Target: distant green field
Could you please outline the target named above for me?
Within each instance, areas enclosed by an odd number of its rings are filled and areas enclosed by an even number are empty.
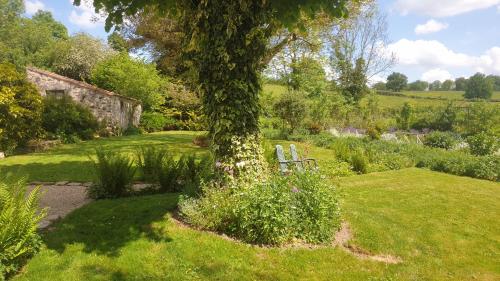
[[[443,106],[449,101],[455,101],[457,105],[466,105],[470,102],[464,100],[463,95],[464,91],[405,91],[401,93],[409,97],[392,96],[378,95],[380,108],[400,108],[407,102],[416,107],[426,106],[424,107],[433,106]],[[285,93],[287,90],[285,86],[270,84],[265,84],[263,87],[263,92],[270,95],[275,98]],[[412,96],[439,98],[448,99],[446,100],[439,100],[425,99],[413,98]],[[500,92],[494,92],[492,99],[500,99]],[[497,104],[500,106],[500,103],[494,103]]]
[[[380,108],[399,108],[403,106],[407,102],[416,107],[426,106],[442,106],[447,104],[449,100],[442,100],[422,99],[418,99],[409,97],[389,96],[378,95],[379,102]],[[457,99],[449,99],[455,101],[455,104],[460,105],[465,105],[469,103],[469,102],[463,100]]]
[[[462,91],[404,91],[403,94],[409,96],[415,96],[430,97],[443,98],[453,100],[464,100],[463,96],[464,92]],[[494,99],[500,99],[500,92],[494,92],[493,96],[491,97]]]

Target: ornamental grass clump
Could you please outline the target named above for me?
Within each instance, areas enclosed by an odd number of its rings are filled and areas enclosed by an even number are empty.
[[[331,241],[340,224],[340,214],[336,188],[326,183],[322,176],[316,173],[298,173],[285,177],[276,174],[263,182],[253,184],[221,187],[209,184],[203,186],[203,196],[198,199],[184,198],[180,204],[181,213],[188,222],[196,227],[224,233],[249,243],[273,245],[282,245],[298,240],[310,243],[326,243]]]
[[[96,159],[94,162],[96,179],[88,191],[89,198],[99,199],[106,198],[114,198],[126,196],[132,191],[132,185],[136,169],[133,165],[133,161],[126,155],[123,155],[115,151],[106,151],[102,149],[96,149]]]
[[[0,281],[16,273],[26,261],[38,251],[42,243],[41,239],[37,232],[37,228],[38,224],[45,215],[45,210],[39,210],[39,187],[36,188],[27,195],[26,184],[22,181],[12,183],[0,182]]]
[[[159,179],[160,170],[164,161],[169,157],[167,150],[163,148],[157,148],[153,146],[151,147],[142,147],[136,152],[137,165],[142,174],[142,178],[144,181],[154,183],[158,181]]]

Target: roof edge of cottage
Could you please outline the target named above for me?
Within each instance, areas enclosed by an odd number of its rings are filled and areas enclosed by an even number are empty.
[[[124,99],[129,100],[137,104],[141,104],[141,101],[133,98],[114,93],[114,92],[103,89],[82,81],[75,80],[71,78],[64,76],[48,71],[31,66],[26,67],[27,71],[32,71],[56,79],[61,80],[80,87],[89,89],[101,94],[109,96],[113,96]]]

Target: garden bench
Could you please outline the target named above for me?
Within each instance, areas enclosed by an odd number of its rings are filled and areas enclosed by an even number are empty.
[[[313,158],[300,158],[297,152],[295,145],[291,143],[290,148],[290,152],[293,160],[286,160],[283,148],[281,145],[276,145],[276,152],[278,161],[280,166],[280,170],[282,174],[286,174],[290,172],[289,165],[294,165],[296,170],[300,172],[304,171],[307,167],[311,167],[317,171],[318,167],[316,160]]]

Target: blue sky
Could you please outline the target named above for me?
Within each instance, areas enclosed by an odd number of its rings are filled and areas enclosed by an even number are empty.
[[[479,71],[484,73],[500,75],[500,0],[378,0],[381,11],[387,14],[390,44],[386,46],[388,52],[394,53],[399,60],[392,70],[401,72],[407,75],[411,81],[418,79],[432,81],[471,75]],[[96,23],[92,6],[88,2],[79,7],[74,7],[71,0],[25,0],[27,16],[41,9],[51,11],[56,19],[64,23],[71,33],[83,31],[104,39],[107,37],[101,17]],[[382,75],[377,79],[382,79],[387,75]]]

